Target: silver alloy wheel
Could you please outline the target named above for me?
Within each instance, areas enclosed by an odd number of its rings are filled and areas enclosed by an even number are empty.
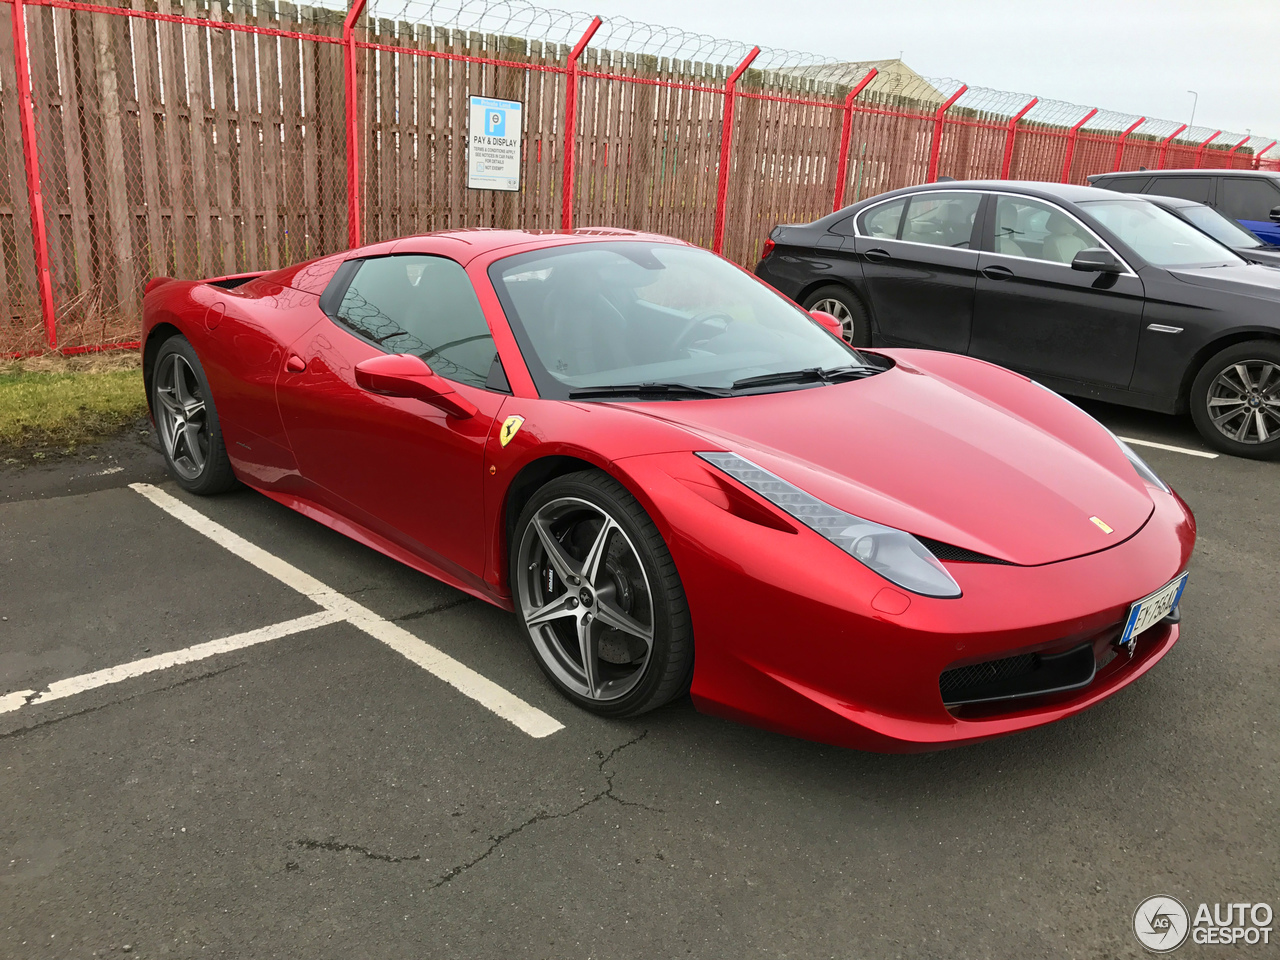
[[[1241,443],[1252,444],[1264,443],[1280,435],[1280,365],[1270,360],[1243,360],[1232,364],[1217,375],[1209,387],[1206,403],[1208,413],[1214,425],[1224,436]]]
[[[649,581],[641,559],[626,532],[602,508],[586,500],[568,497],[549,501],[536,512],[523,532],[518,555],[517,603],[541,660],[561,683],[582,697],[601,702],[616,700],[633,690],[644,674],[654,648],[654,610]]]
[[[176,352],[164,357],[156,374],[155,398],[158,402],[155,414],[160,436],[174,468],[182,479],[190,481],[198,479],[204,471],[209,451],[209,437],[205,402],[195,372],[185,357]]]
[[[856,333],[853,314],[842,301],[832,298],[826,298],[815,303],[810,310],[828,313],[840,321],[842,328],[842,336],[848,342],[852,344]]]

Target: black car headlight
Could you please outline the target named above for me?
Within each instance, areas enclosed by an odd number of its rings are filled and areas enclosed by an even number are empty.
[[[726,452],[698,452],[697,456],[721,470],[843,550],[856,560],[890,582],[911,592],[929,597],[952,598],[961,596],[961,589],[940,562],[922,543],[909,533],[852,515],[822,501],[737,454]]]

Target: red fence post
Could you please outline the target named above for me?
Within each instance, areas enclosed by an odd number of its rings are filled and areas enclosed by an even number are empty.
[[[717,255],[722,252],[725,223],[725,213],[733,139],[733,124],[736,82],[760,53],[760,47],[754,46],[744,59],[727,79],[724,92],[725,100],[722,127],[722,137],[712,249]]]
[[[1156,169],[1163,169],[1169,144],[1177,135],[1187,129],[1188,124],[1182,124],[1180,127],[1162,141],[1161,144],[1157,162]]]
[[[931,144],[930,159],[926,182],[932,182],[936,180],[939,162],[945,112],[967,91],[967,84],[962,84],[961,88],[939,107],[935,114],[935,124]]]
[[[31,92],[23,0],[12,0],[12,27],[20,125],[23,144],[37,274],[37,284],[47,345],[51,350],[57,347],[56,321],[49,263],[47,233],[45,221],[38,150]]]
[[[1124,146],[1127,139],[1139,126],[1145,122],[1146,118],[1141,117],[1121,134],[1118,139],[1113,167],[1113,171],[1119,171],[1121,168]]]
[[[1222,131],[1218,130],[1199,145],[1196,155],[1195,169],[1199,169],[1202,164],[1204,153],[1209,143],[1218,137]]]
[[[1097,108],[1092,108],[1089,112],[1068,130],[1066,152],[1061,182],[1068,183],[1074,151],[1079,131],[1083,124],[1099,112]]]
[[[1006,139],[1001,169],[1000,179],[1008,179],[1015,143],[1017,124],[1026,114],[1033,107],[1038,103],[1038,97],[1033,97],[1020,111],[1009,119],[1006,130]]]
[[[364,10],[367,0],[352,0],[352,4],[344,20],[343,31],[345,102],[346,116],[346,135],[349,249],[361,246],[360,178],[359,159],[359,121],[357,95],[357,50],[354,30],[356,22]]]
[[[1260,150],[1254,152],[1253,159],[1251,163],[1251,166],[1254,170],[1259,168],[1261,158],[1273,147],[1275,146],[1278,141],[1273,140],[1272,142]]]
[[[1242,139],[1229,150],[1227,154],[1227,165],[1230,169],[1234,161],[1234,156],[1238,150],[1252,138],[1250,135],[1247,135]]]
[[[843,207],[846,190],[847,162],[850,143],[854,100],[878,73],[878,69],[873,67],[858,83],[846,97],[839,154],[837,164],[836,179],[833,212],[837,211]]]
[[[596,15],[570,54],[567,78],[565,106],[565,135],[563,155],[562,210],[562,230],[572,230],[575,163],[576,124],[576,108],[579,79],[579,60],[586,47],[602,24],[601,18]]]

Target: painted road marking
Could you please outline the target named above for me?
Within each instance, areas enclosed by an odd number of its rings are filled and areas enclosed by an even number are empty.
[[[130,487],[185,524],[269,575],[306,596],[318,605],[383,643],[534,738],[546,737],[562,729],[563,724],[492,681],[405,630],[212,520],[154,485],[134,482]]]
[[[1164,450],[1207,459],[1217,459],[1220,455],[1216,453],[1208,452],[1151,441],[1121,436],[1119,439],[1127,443]]]
[[[232,636],[153,656],[90,673],[54,682],[44,692],[24,691],[0,697],[0,713],[11,712],[29,704],[41,704],[61,699],[138,676],[289,636],[341,621],[341,614],[325,609],[309,615]]]

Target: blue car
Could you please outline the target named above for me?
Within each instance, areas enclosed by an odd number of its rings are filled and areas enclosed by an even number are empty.
[[[1267,244],[1280,245],[1280,172],[1200,169],[1119,172],[1095,175],[1088,178],[1093,186],[1127,193],[1150,194],[1192,200],[1214,208],[1227,217],[1235,220]]]

